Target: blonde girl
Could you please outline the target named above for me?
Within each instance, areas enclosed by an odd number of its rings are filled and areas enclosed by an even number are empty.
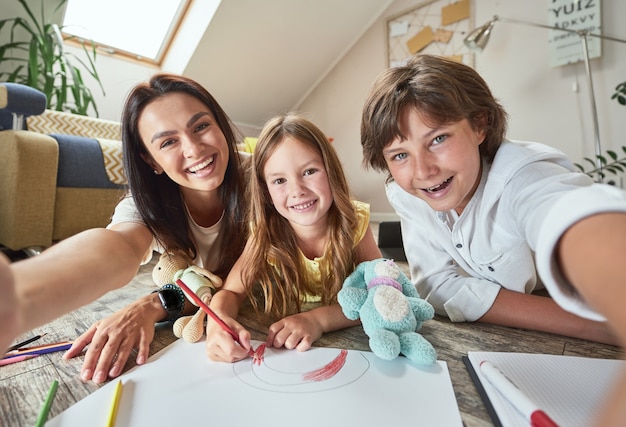
[[[235,331],[242,345],[237,345],[230,335],[210,321],[207,326],[207,354],[211,359],[232,362],[246,357],[250,348],[250,333],[235,321],[241,304],[248,297],[258,314],[272,320],[266,341],[267,345],[305,351],[324,333],[355,325],[343,315],[336,299],[344,280],[360,262],[381,257],[369,224],[369,205],[352,199],[340,161],[326,136],[311,122],[299,115],[289,114],[271,119],[263,129],[253,156],[252,178],[250,184],[250,210],[251,236],[240,259],[236,262],[224,285],[211,302],[211,306]],[[318,306],[308,311],[303,310],[303,302],[318,302]]]

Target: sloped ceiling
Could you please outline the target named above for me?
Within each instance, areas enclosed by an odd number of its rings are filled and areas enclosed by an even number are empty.
[[[183,73],[200,82],[212,93],[235,122],[247,125],[260,127],[271,115],[295,109],[388,6],[393,0],[222,0],[212,20]]]

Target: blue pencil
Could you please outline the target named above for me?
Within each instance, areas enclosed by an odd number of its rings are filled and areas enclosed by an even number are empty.
[[[2,359],[6,359],[18,356],[29,355],[39,355],[66,350],[70,348],[73,342],[69,341],[64,342],[56,343],[38,347],[34,347],[20,350],[7,354]]]

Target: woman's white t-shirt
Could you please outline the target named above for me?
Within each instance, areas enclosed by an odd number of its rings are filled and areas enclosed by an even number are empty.
[[[190,227],[192,237],[197,249],[197,257],[193,261],[194,264],[210,271],[215,271],[219,266],[219,257],[222,244],[220,237],[223,215],[217,223],[209,227],[203,227],[197,224],[193,219],[185,206],[185,211]],[[116,207],[110,222],[107,228],[111,228],[117,224],[129,222],[141,224],[145,224],[141,218],[136,206],[134,199],[129,195],[119,202]],[[150,262],[154,251],[162,253],[163,249],[154,238],[153,243],[142,259],[142,265]]]

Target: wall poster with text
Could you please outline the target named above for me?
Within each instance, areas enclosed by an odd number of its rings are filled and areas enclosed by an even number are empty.
[[[567,30],[572,30],[601,35],[601,0],[549,0],[548,13],[549,25]],[[550,50],[550,66],[555,67],[584,60],[584,53],[581,35],[577,33],[558,30],[550,30],[549,38]],[[601,56],[601,41],[600,37],[586,36],[589,59]]]

